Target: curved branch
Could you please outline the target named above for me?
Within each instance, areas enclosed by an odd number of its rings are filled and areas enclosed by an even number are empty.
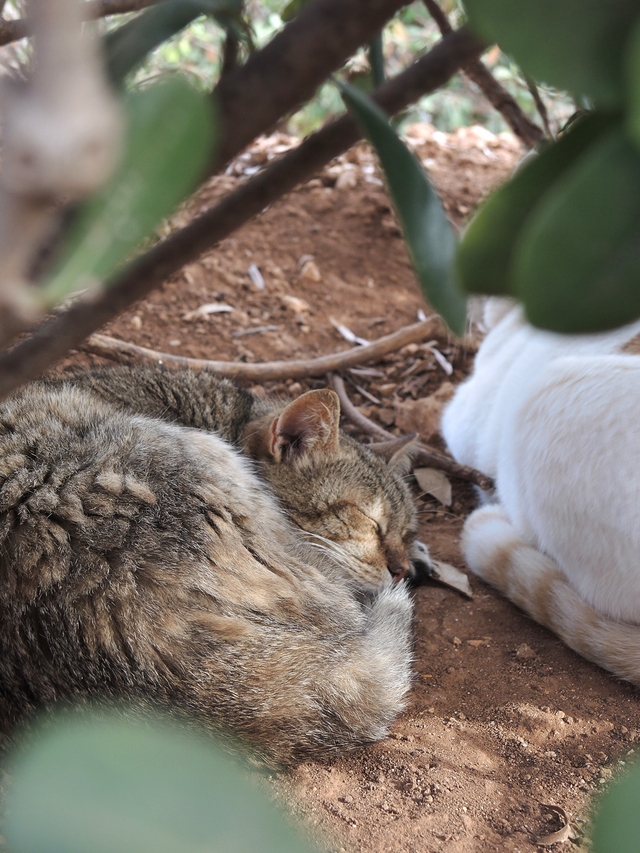
[[[161,363],[169,367],[187,367],[197,372],[206,370],[220,375],[239,380],[257,382],[287,379],[298,379],[311,376],[321,376],[330,371],[343,369],[375,360],[408,344],[422,341],[444,328],[439,316],[405,327],[368,345],[333,354],[311,359],[257,363],[218,361],[190,358],[159,352],[102,335],[92,335],[82,347],[83,351],[123,363]]]
[[[362,134],[351,117],[343,116],[312,135],[300,145],[247,181],[214,207],[134,261],[105,292],[90,302],[78,302],[66,311],[50,318],[29,337],[19,343],[10,351],[0,355],[0,400],[28,380],[34,379],[93,332],[138,301],[180,269],[184,264],[197,258],[265,208],[354,144]],[[397,112],[420,97],[444,84],[470,56],[479,55],[484,45],[464,28],[446,37],[427,54],[375,93],[375,100],[389,113]]]
[[[412,468],[427,466],[442,470],[458,479],[470,482],[489,492],[494,486],[492,479],[472,467],[460,464],[449,456],[434,449],[422,443],[418,443],[412,451]],[[329,384],[338,395],[343,415],[365,433],[381,439],[385,442],[392,440],[398,441],[399,437],[385,430],[364,416],[353,404],[348,396],[342,379],[336,375],[332,375],[329,380]]]

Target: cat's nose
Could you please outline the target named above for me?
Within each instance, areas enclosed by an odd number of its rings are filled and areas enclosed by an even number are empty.
[[[398,582],[409,575],[410,571],[410,567],[408,564],[400,563],[394,563],[392,564],[388,564],[388,569],[391,575],[392,575],[393,583],[397,583]]]

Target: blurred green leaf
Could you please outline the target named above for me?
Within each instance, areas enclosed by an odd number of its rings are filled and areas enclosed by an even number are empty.
[[[527,316],[533,324],[561,332],[588,332],[609,329],[640,317],[640,289],[638,285],[638,269],[632,261],[637,255],[637,236],[640,232],[640,152],[631,144],[621,128],[616,128],[597,141],[547,193],[526,224],[518,241],[513,271],[516,294],[525,303]]]
[[[615,119],[607,115],[593,114],[576,121],[560,140],[544,149],[539,156],[535,156],[524,165],[511,180],[498,189],[486,202],[468,226],[458,250],[457,263],[463,288],[471,293],[502,295],[515,293],[511,267],[517,239],[526,221],[532,216],[536,206],[563,173],[571,169],[585,150],[614,124]]]
[[[626,59],[627,82],[629,97],[629,127],[630,133],[636,145],[640,150],[640,15],[628,41]]]
[[[311,1],[309,0],[291,0],[284,8],[281,13],[281,20],[286,23],[294,19],[302,9]]]
[[[385,70],[384,44],[383,33],[379,32],[369,44],[368,52],[369,62],[374,83],[376,88],[384,84],[386,79]]]
[[[3,832],[10,853],[204,853],[308,853],[311,849],[284,819],[261,790],[211,741],[157,720],[135,722],[116,712],[104,712],[93,718],[85,714],[49,722],[19,750],[9,765],[13,783],[8,787]]]
[[[593,97],[600,106],[613,107],[621,105],[624,99],[623,64],[624,45],[630,29],[640,12],[637,0],[538,0],[524,3],[519,0],[464,0],[471,24],[485,39],[498,42],[503,50],[513,55],[524,70],[534,78],[571,91],[575,94]]]
[[[154,49],[188,25],[196,18],[204,14],[216,17],[223,26],[228,27],[231,20],[240,18],[242,5],[241,0],[166,0],[155,5],[108,34],[104,40],[104,46],[109,77],[115,85],[121,85],[125,77]]]
[[[61,259],[49,280],[44,284],[42,295],[45,303],[53,305],[73,290],[103,284],[137,247],[196,185],[212,154],[215,135],[211,97],[196,91],[180,77],[174,77],[127,96],[125,104],[129,118],[127,149],[122,163],[109,184],[83,206],[71,230]]]
[[[640,841],[640,810],[638,806],[640,802],[640,767],[638,765],[613,784],[600,800],[594,816],[592,833],[593,853],[637,853]]]
[[[466,304],[455,277],[454,262],[456,238],[438,197],[432,188],[421,166],[391,126],[387,117],[369,98],[357,89],[344,83],[339,83],[340,90],[349,109],[356,115],[379,158],[407,245],[408,251],[425,297],[431,306],[439,312],[455,333],[463,334],[466,318]]]

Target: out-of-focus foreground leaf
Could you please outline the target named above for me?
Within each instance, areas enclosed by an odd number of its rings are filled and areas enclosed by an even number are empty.
[[[527,316],[533,324],[559,332],[588,332],[609,329],[631,321],[640,316],[640,270],[636,264],[640,254],[640,152],[627,138],[622,128],[617,127],[593,144],[545,195],[528,220],[518,241],[513,270],[515,293],[525,304]]]
[[[8,763],[12,781],[8,788],[3,833],[10,853],[204,853],[310,853],[311,847],[289,826],[263,792],[210,739],[180,730],[159,720],[132,721],[117,713],[104,711],[97,717],[70,715],[40,728]]]
[[[626,59],[627,85],[629,100],[629,112],[628,125],[630,133],[636,145],[640,150],[640,15],[628,40]]]
[[[453,262],[456,248],[456,238],[438,197],[431,186],[421,166],[393,129],[384,113],[365,95],[354,87],[340,82],[340,88],[345,102],[361,124],[368,139],[376,151],[386,178],[390,195],[396,210],[411,259],[425,297],[431,306],[440,313],[453,331],[459,335],[465,330],[466,304],[457,284]]]
[[[640,766],[637,766],[612,785],[598,803],[593,820],[592,840],[593,844],[593,853],[637,853],[640,839],[640,810],[637,805],[640,801]]]
[[[291,0],[280,13],[282,21],[286,23],[294,19],[304,6],[306,6],[310,0]]]
[[[229,22],[237,18],[240,30],[241,0],[163,0],[108,34],[103,41],[109,77],[115,85],[121,85],[125,77],[154,49],[181,30],[202,14],[213,16],[224,26],[228,26]]]
[[[544,149],[539,156],[532,158],[505,184],[492,194],[468,226],[458,250],[457,262],[462,284],[466,291],[472,293],[516,296],[512,265],[518,238],[537,206],[557,180],[574,166],[582,154],[592,143],[613,126],[615,120],[609,116],[595,114],[576,121],[560,140]]]
[[[483,38],[497,41],[503,50],[514,55],[519,65],[532,77],[571,91],[575,94],[591,96],[601,106],[611,107],[620,106],[624,99],[624,59],[625,45],[634,22],[640,17],[640,10],[637,0],[538,0],[524,3],[519,0],[464,0],[472,25]]]
[[[182,78],[174,77],[127,96],[125,100],[129,121],[127,148],[123,161],[108,185],[84,205],[72,228],[56,270],[43,287],[44,302],[53,306],[71,291],[103,284],[133,252],[143,239],[151,235],[163,217],[167,216],[195,187],[212,153],[215,138],[213,109],[210,97],[195,90]]]

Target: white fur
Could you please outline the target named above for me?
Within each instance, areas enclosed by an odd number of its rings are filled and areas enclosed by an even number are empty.
[[[473,570],[500,586],[514,601],[551,627],[581,651],[606,666],[620,670],[565,635],[576,613],[566,615],[566,626],[556,601],[551,615],[541,618],[535,613],[535,585],[545,573],[557,572],[570,589],[561,593],[568,606],[585,605],[591,617],[640,624],[640,356],[621,353],[622,345],[640,332],[640,322],[612,332],[594,335],[564,336],[535,329],[525,322],[519,306],[505,312],[491,299],[488,309],[496,321],[479,349],[473,374],[460,388],[445,412],[442,432],[457,461],[473,466],[495,479],[498,507],[479,509],[468,518],[464,539],[465,553]],[[491,563],[507,550],[513,553],[511,578],[493,578]]]

